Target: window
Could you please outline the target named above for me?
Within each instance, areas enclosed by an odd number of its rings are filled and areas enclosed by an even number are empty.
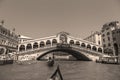
[[[104,37],[106,35],[104,34],[101,36]]]
[[[115,34],[115,32],[112,32],[112,34]]]
[[[110,28],[108,27],[105,29],[108,30]]]
[[[116,38],[114,36],[113,41],[116,41]]]
[[[104,30],[101,31],[104,32]]]
[[[100,45],[100,41],[98,41],[99,46]]]
[[[104,43],[103,45],[104,49],[106,46]]]
[[[110,37],[108,37],[108,41],[110,41]]]
[[[109,31],[108,33],[107,31],[107,35],[110,35]]]
[[[110,42],[109,44],[108,42],[108,46],[111,46]]]
[[[105,39],[103,39],[103,42],[105,42]]]

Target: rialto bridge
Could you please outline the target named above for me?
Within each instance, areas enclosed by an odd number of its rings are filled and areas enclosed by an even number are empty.
[[[38,60],[42,58],[44,56],[50,53],[59,51],[66,52],[70,54],[76,58],[78,60],[96,60],[99,56],[103,56],[104,55],[103,52],[103,47],[95,44],[95,43],[90,42],[82,39],[73,37],[68,33],[64,32],[61,32],[56,35],[48,37],[42,38],[31,40],[26,41],[18,45],[18,51],[16,55],[16,59],[21,61],[28,60]]]

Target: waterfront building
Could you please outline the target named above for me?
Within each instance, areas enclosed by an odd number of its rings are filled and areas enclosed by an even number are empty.
[[[120,55],[120,27],[118,23],[120,22],[116,21],[113,21],[108,23],[107,23],[103,25],[101,32],[102,36],[102,42],[104,50],[105,52],[105,49],[111,49],[112,51],[112,55],[118,56],[119,53]]]
[[[13,52],[17,51],[18,41],[18,36],[19,35],[15,34],[15,29],[12,30],[12,31],[8,29],[3,26],[3,22],[1,22],[0,27],[0,55],[2,55]]]
[[[93,33],[90,33],[92,34],[87,37],[83,39],[94,43],[98,45],[102,46],[102,44],[101,33],[97,31]]]

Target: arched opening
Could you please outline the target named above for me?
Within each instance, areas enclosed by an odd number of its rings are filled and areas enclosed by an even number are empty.
[[[32,45],[31,44],[27,44],[26,49],[27,50],[32,49]]]
[[[82,42],[81,47],[86,47],[85,43],[83,43]]]
[[[20,45],[19,50],[20,51],[25,51],[25,45]]]
[[[4,48],[0,48],[0,55],[4,53],[5,52]]]
[[[17,50],[18,49],[18,45],[16,45]]]
[[[33,49],[39,48],[38,47],[38,43],[36,41],[33,45]]]
[[[96,51],[97,49],[94,45],[92,48],[93,51]]]
[[[115,43],[114,45],[115,55],[118,56],[118,45]]]
[[[46,41],[46,46],[51,46],[51,41],[49,40]]]
[[[98,52],[101,52],[102,54],[102,49],[100,48],[98,48]]]
[[[40,43],[40,47],[45,47],[45,44],[42,40]]]
[[[89,43],[87,46],[88,47],[86,48],[91,50],[91,45]]]
[[[78,41],[76,41],[76,45],[79,46],[80,46],[80,42]]]
[[[72,45],[74,44],[74,40],[70,40],[69,44],[70,42],[70,45]]]
[[[55,39],[52,40],[52,45],[56,45],[57,44],[57,40]]]

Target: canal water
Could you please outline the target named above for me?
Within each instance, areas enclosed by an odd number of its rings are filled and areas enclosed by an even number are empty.
[[[48,79],[54,71],[56,68],[58,64],[59,64],[61,72],[63,76],[64,80],[120,80],[120,65],[106,64],[101,64],[90,61],[59,61],[55,62],[55,63],[54,67],[48,67],[46,61],[37,61],[37,62],[30,64],[24,64],[20,65],[16,64],[0,66],[0,80],[48,80]]]

